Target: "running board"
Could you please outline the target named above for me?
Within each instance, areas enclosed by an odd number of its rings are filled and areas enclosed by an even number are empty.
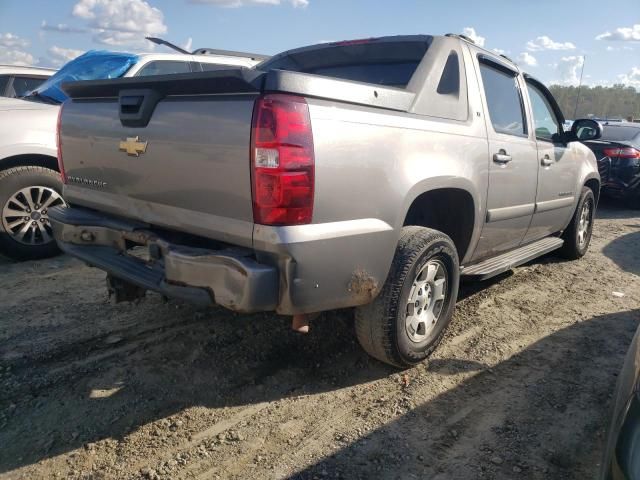
[[[561,238],[555,237],[547,237],[527,245],[481,262],[477,264],[462,268],[461,274],[465,280],[484,280],[502,273],[561,247],[564,242]]]

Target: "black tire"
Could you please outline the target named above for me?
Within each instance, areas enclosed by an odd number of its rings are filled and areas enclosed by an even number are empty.
[[[559,251],[560,255],[567,259],[574,260],[578,259],[585,255],[589,246],[592,234],[595,211],[595,197],[592,190],[587,187],[583,187],[582,192],[572,219],[569,225],[563,233],[564,244]],[[588,224],[588,229],[584,234],[584,241],[580,242],[580,221],[585,204],[589,205]]]
[[[460,279],[458,255],[454,244],[448,236],[438,231],[416,226],[408,226],[403,229],[386,282],[377,298],[370,304],[357,308],[355,314],[355,325],[357,337],[364,350],[378,360],[402,368],[413,366],[427,358],[439,343],[452,317],[456,301]],[[410,308],[408,304],[414,281],[427,264],[440,264],[446,270],[445,297],[441,302],[436,322],[423,340],[417,342],[411,338],[405,323]]]
[[[62,189],[62,183],[59,173],[47,168],[36,166],[22,166],[0,171],[0,252],[9,257],[18,260],[38,259],[50,257],[59,253],[57,245],[53,240],[43,243],[29,245],[18,241],[14,233],[6,228],[3,212],[9,201],[16,193],[25,188],[38,186],[48,188],[60,194]]]

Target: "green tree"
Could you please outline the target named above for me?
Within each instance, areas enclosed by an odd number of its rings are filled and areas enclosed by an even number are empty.
[[[619,84],[611,86],[597,86],[593,87],[583,86],[580,90],[578,100],[578,88],[573,86],[552,85],[550,89],[563,111],[565,118],[570,119],[590,117],[617,119],[626,119],[631,116],[636,119],[640,119],[640,93],[635,88]]]

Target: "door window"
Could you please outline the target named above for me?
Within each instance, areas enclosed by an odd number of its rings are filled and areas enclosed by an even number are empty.
[[[527,132],[521,94],[517,81],[517,76],[515,72],[510,72],[497,68],[485,63],[480,63],[480,69],[491,122],[495,131],[498,133],[520,136],[526,136]]]
[[[190,73],[190,66],[188,62],[174,61],[166,61],[160,60],[158,61],[153,61],[146,65],[138,72],[136,76],[146,76],[161,75],[185,73]]]
[[[560,124],[546,96],[536,87],[528,82],[527,88],[531,102],[533,113],[533,118],[536,138],[551,141],[554,134],[560,133]]]

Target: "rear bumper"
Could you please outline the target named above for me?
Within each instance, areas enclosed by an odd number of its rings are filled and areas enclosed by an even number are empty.
[[[598,166],[602,181],[602,191],[606,194],[611,197],[624,199],[637,197],[640,192],[640,168],[637,164],[629,162],[622,163],[619,159],[613,160],[608,157],[605,157],[598,160]]]
[[[49,215],[56,240],[63,251],[107,272],[113,276],[148,290],[201,305],[217,304],[238,312],[272,311],[276,309],[279,296],[279,274],[276,267],[257,263],[249,249],[227,248],[218,250],[190,247],[174,244],[146,230],[146,224],[105,216],[87,209],[75,208],[51,209]],[[128,253],[128,247],[132,245],[145,246],[149,258],[143,259]]]

